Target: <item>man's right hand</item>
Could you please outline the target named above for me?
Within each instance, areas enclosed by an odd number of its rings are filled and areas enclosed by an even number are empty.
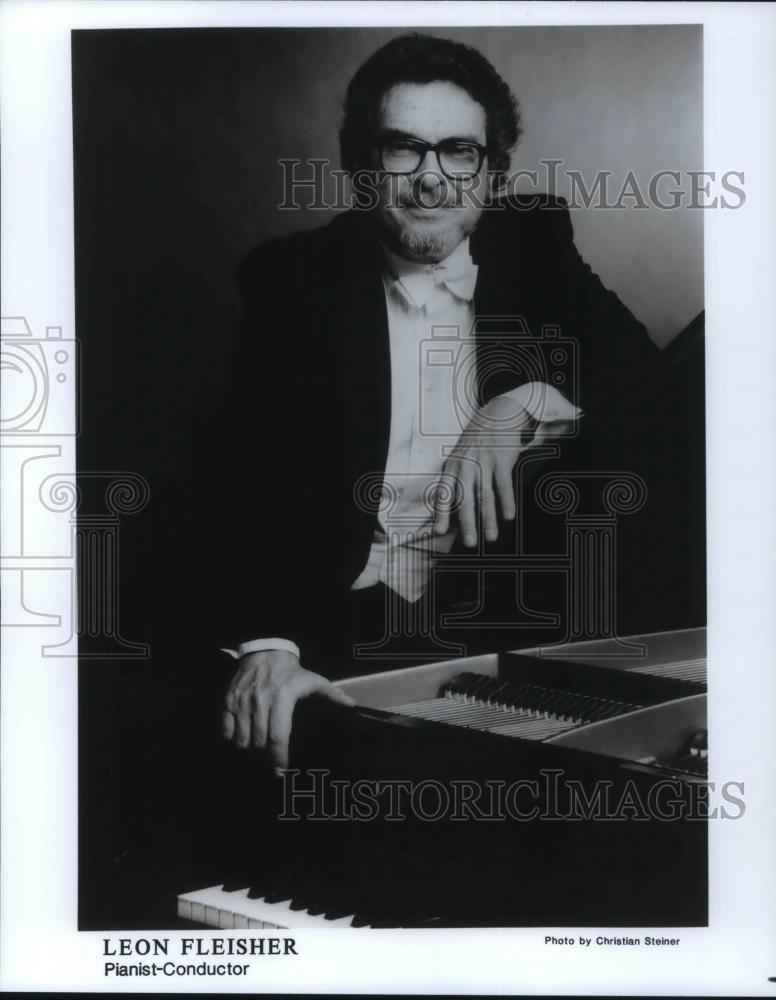
[[[355,701],[325,678],[302,667],[297,656],[284,650],[264,650],[243,656],[226,692],[222,726],[224,738],[234,742],[239,748],[254,748],[268,753],[275,768],[288,767],[288,751],[294,707],[298,699],[315,693],[350,707]]]

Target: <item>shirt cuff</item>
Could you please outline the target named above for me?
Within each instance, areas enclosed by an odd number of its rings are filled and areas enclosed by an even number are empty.
[[[264,639],[257,639],[246,642],[240,643],[237,650],[229,648],[222,648],[221,651],[229,655],[235,659],[238,659],[250,653],[268,650],[286,651],[301,659],[299,647],[291,641],[280,638],[268,638]]]
[[[576,420],[582,414],[582,410],[571,403],[554,387],[544,382],[528,382],[501,395],[516,402],[529,413],[531,417],[540,423],[546,422]]]

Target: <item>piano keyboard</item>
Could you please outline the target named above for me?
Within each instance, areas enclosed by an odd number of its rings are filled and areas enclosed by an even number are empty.
[[[668,677],[679,680],[689,681],[700,684],[706,685],[707,675],[707,659],[704,657],[671,663],[640,666],[632,668],[634,672],[646,674],[653,676]]]
[[[389,707],[385,710],[393,713],[451,725],[482,730],[506,736],[538,741],[542,741],[585,724],[633,711],[643,706],[536,684],[515,683],[472,673],[462,673],[443,687],[437,697]]]
[[[566,925],[569,911],[581,899],[588,901],[584,926],[619,925],[626,916],[634,924],[699,926],[707,918],[702,905],[687,910],[686,902],[703,882],[702,864],[687,864],[687,857],[704,860],[705,832],[702,825],[675,828],[670,824],[626,829],[623,844],[595,836],[595,823],[584,834],[617,868],[622,895],[599,900],[575,851],[575,835],[558,825],[561,850],[537,828],[495,824],[476,829],[457,825],[455,839],[423,822],[397,827],[381,823],[299,827],[298,840],[283,830],[266,869],[260,858],[230,858],[224,867],[239,880],[178,896],[178,915],[201,925],[222,929],[374,928]],[[334,755],[341,754],[343,775],[361,774],[362,739],[373,754],[397,750],[399,773],[426,776],[426,768],[454,776],[461,760],[468,762],[468,733],[475,729],[512,739],[491,741],[495,767],[519,766],[523,760],[575,767],[587,783],[608,772],[616,784],[681,779],[682,788],[707,780],[708,746],[706,727],[705,664],[701,642],[680,634],[682,660],[666,662],[667,647],[655,650],[658,663],[618,666],[602,655],[603,663],[542,659],[519,652],[472,658],[465,673],[459,660],[354,679],[357,708],[352,719],[341,709],[344,740]],[[305,722],[314,736],[299,752],[312,754],[332,720],[311,701]],[[654,878],[633,877],[634,836]],[[657,886],[671,886],[665,899],[645,895],[644,885]],[[435,734],[445,746],[438,757],[433,751]],[[489,737],[476,737],[480,749]]]
[[[266,897],[250,898],[248,888],[231,891],[226,891],[223,885],[178,895],[178,915],[182,918],[212,927],[224,929],[312,929],[352,927],[369,927],[370,925],[357,920],[354,913],[332,918],[322,913],[312,913],[305,909],[293,909],[293,900],[267,901]]]

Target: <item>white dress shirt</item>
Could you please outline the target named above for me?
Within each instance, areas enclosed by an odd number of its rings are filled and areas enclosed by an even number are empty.
[[[350,588],[357,591],[382,583],[410,602],[417,601],[427,587],[435,557],[450,551],[458,531],[456,526],[440,537],[433,534],[433,487],[439,480],[444,462],[473,414],[464,390],[463,373],[475,364],[473,295],[478,271],[469,254],[469,240],[464,241],[438,266],[409,262],[384,248],[386,264],[383,281],[387,309],[391,367],[391,428],[378,520],[366,566]],[[505,394],[524,408],[538,422],[576,419],[580,413],[557,389],[545,383],[531,382]],[[297,645],[285,639],[267,638],[242,643],[237,651],[226,650],[236,657],[267,649],[283,649],[299,655]]]

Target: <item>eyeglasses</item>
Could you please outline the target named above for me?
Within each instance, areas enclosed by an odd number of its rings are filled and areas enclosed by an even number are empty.
[[[435,152],[440,169],[445,176],[451,179],[461,179],[475,176],[479,173],[487,152],[485,147],[475,142],[452,138],[433,144],[416,139],[400,137],[383,139],[378,146],[382,169],[391,174],[407,175],[415,173],[424,161],[429,150]]]

